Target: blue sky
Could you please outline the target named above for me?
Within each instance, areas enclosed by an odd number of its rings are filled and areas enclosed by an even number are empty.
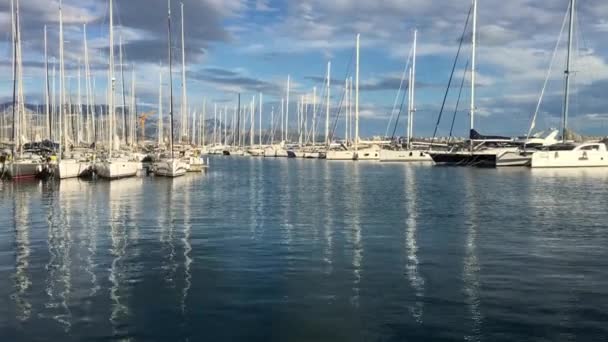
[[[192,110],[201,110],[203,98],[207,98],[208,116],[213,102],[232,108],[240,91],[245,102],[259,92],[264,92],[264,111],[267,118],[273,105],[278,112],[288,73],[294,88],[291,118],[295,117],[295,100],[300,94],[311,93],[313,85],[323,89],[318,79],[325,76],[327,62],[332,61],[332,104],[337,105],[342,92],[343,82],[355,42],[355,33],[361,33],[361,130],[365,135],[384,134],[401,74],[411,47],[413,29],[419,29],[419,40],[416,132],[419,136],[432,134],[467,13],[471,4],[471,0],[334,0],[275,1],[271,0],[184,0],[189,102]],[[485,133],[518,135],[525,132],[535,108],[568,5],[568,0],[537,1],[529,0],[479,0],[478,101],[477,129]],[[580,1],[578,8],[575,71],[570,122],[573,129],[584,133],[608,135],[608,101],[605,95],[608,91],[608,48],[604,37],[608,32],[608,2],[601,0]],[[159,68],[159,62],[167,64],[166,0],[115,0],[116,43],[120,35],[125,43],[125,64],[135,65],[139,104],[156,106],[158,93],[158,74],[162,70],[167,81],[166,67]],[[82,25],[86,22],[99,103],[103,102],[108,48],[108,0],[64,0],[64,16],[66,27],[66,63],[73,83],[78,59],[82,59]],[[42,48],[42,25],[48,24],[51,56],[58,56],[58,0],[21,0],[26,99],[31,103],[40,102],[43,89]],[[538,129],[559,126],[562,105],[565,50],[563,36],[538,120]],[[0,99],[10,98],[10,17],[8,0],[0,5],[0,24],[3,33],[0,45]],[[458,67],[439,132],[444,135],[448,129],[464,67],[470,52],[467,44]],[[469,92],[467,87],[464,92],[456,127],[457,134],[465,136],[468,126],[467,111]],[[173,0],[173,12],[175,59],[179,61],[179,1]],[[179,108],[179,62],[175,70],[175,108]]]

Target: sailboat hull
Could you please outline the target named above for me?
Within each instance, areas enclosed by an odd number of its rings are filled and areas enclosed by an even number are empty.
[[[186,163],[178,160],[162,160],[154,164],[154,173],[156,176],[173,178],[185,175],[188,169]]]
[[[55,176],[59,179],[64,179],[82,177],[91,171],[91,165],[87,162],[82,162],[74,160],[61,160],[56,164],[54,168],[54,172]]]
[[[354,160],[356,159],[356,155],[354,151],[334,150],[330,150],[326,152],[326,156],[325,159],[330,160]]]
[[[445,166],[468,166],[491,167],[496,167],[496,153],[480,153],[459,151],[457,152],[453,152],[429,153],[436,165]]]
[[[29,179],[36,178],[43,170],[43,165],[41,162],[33,161],[18,161],[20,160],[12,162],[5,162],[2,167],[2,173],[4,177],[12,179]]]
[[[111,180],[132,177],[136,176],[141,163],[128,161],[106,161],[95,164],[95,171],[98,176],[102,178]]]
[[[533,154],[531,160],[531,168],[565,168],[588,167],[608,167],[608,152],[604,151],[596,151],[575,150],[571,151],[538,151]]]
[[[380,150],[380,156],[379,158],[381,162],[431,162],[434,160],[425,151],[415,150]]]

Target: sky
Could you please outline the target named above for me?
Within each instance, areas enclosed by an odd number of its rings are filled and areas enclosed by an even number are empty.
[[[353,58],[356,34],[360,33],[360,131],[365,136],[391,134],[394,122],[388,128],[402,74],[410,56],[414,30],[418,31],[415,132],[418,136],[432,135],[437,122],[459,44],[472,0],[282,0],[183,0],[188,103],[191,111],[201,112],[205,102],[207,118],[213,115],[213,104],[233,110],[240,92],[244,105],[263,92],[263,122],[267,126],[272,109],[278,117],[288,75],[291,80],[290,119],[295,118],[296,101],[306,94],[310,99],[314,86],[323,105],[327,63],[331,61],[331,86],[332,123],[343,95],[344,79],[354,76]],[[522,135],[527,132],[547,75],[548,79],[535,129],[539,130],[560,126],[563,103],[567,29],[559,38],[570,0],[479,0],[475,128],[485,134]],[[604,0],[578,1],[573,43],[574,51],[569,126],[583,134],[608,135],[608,47],[605,37],[608,32],[608,2]],[[137,100],[141,110],[157,110],[159,75],[163,75],[163,94],[168,94],[167,0],[114,0],[115,43],[123,42],[126,87],[130,88],[131,70],[135,71]],[[76,97],[78,64],[83,60],[83,28],[86,23],[90,63],[95,85],[97,103],[105,102],[108,55],[108,0],[63,0],[66,66],[70,96]],[[59,0],[20,0],[25,97],[28,103],[42,103],[44,87],[44,25],[48,26],[49,58],[56,66],[59,53]],[[461,55],[457,62],[437,135],[447,135],[455,112],[455,135],[467,135],[469,125],[470,73],[466,74],[458,111],[456,104],[465,68],[470,59],[470,23]],[[10,1],[3,1],[0,6],[0,100],[7,101],[12,97],[10,28]],[[180,1],[172,0],[172,11],[175,109],[179,110],[181,98]],[[405,121],[402,117],[397,127],[397,134],[405,132]],[[344,130],[341,121],[336,126],[338,136]]]

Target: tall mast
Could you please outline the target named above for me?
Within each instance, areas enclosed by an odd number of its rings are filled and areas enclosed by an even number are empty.
[[[217,138],[217,103],[214,103],[214,128],[213,141],[214,145],[217,144],[218,139]]]
[[[77,88],[78,86],[77,95],[78,98],[77,102],[78,108],[76,111],[76,128],[77,126],[76,133],[76,144],[79,145],[81,141],[82,136],[81,123],[82,108],[81,79],[81,69],[80,58],[79,60],[77,74]]]
[[[263,97],[262,93],[259,93],[259,145],[260,149],[262,145],[262,119]]]
[[[408,136],[407,147],[410,148],[413,137],[413,126],[415,111],[415,89],[416,67],[417,45],[417,30],[415,30],[414,33],[413,51],[412,66],[410,74],[410,83],[408,88],[410,89],[410,96],[408,116]]]
[[[184,6],[183,2],[180,3],[181,11],[181,40],[182,74],[182,85],[181,118],[181,132],[179,140],[181,142],[183,137],[188,135],[187,128],[188,123],[187,102],[187,92],[186,75],[185,52],[184,22]]]
[[[158,145],[159,147],[163,145],[164,143],[163,119],[163,115],[162,94],[162,63],[159,68],[159,90],[158,113],[158,131],[157,135],[158,141]]]
[[[44,47],[45,69],[45,100],[46,122],[47,136],[52,142],[52,132],[51,128],[52,122],[50,111],[50,99],[49,68],[48,61],[47,38],[47,27],[48,26],[44,25]]]
[[[345,95],[344,104],[345,116],[344,120],[345,138],[346,143],[348,146],[349,136],[349,123],[350,111],[349,113],[351,100],[350,98],[351,94],[349,94],[349,78],[345,79],[344,89]]]
[[[476,37],[477,33],[477,0],[473,0],[473,15],[472,38],[472,45],[471,68],[471,94],[470,117],[470,129],[471,131],[475,128],[474,123],[475,109],[475,89],[476,67],[476,47],[477,41]]]
[[[285,115],[284,106],[284,98],[281,98],[281,117],[280,121],[281,125],[281,141],[285,141],[284,121],[284,113]]]
[[[275,132],[274,127],[274,106],[272,106],[271,113],[271,121],[270,128],[271,136],[270,140],[271,140],[270,144],[273,145],[274,145],[274,136]]]
[[[238,101],[237,105],[238,109],[237,116],[237,120],[238,144],[240,147],[241,137],[241,126],[240,128],[241,122],[241,96],[239,92],[238,94]]]
[[[170,95],[170,106],[169,110],[170,114],[170,151],[171,159],[174,160],[173,143],[173,132],[174,128],[173,115],[173,97],[172,74],[172,55],[171,51],[172,43],[171,36],[172,38],[171,31],[171,0],[168,0],[168,49],[169,71]]]
[[[255,94],[252,98],[250,109],[250,124],[251,122],[250,129],[250,147],[253,147],[254,143],[255,125]]]
[[[136,92],[135,69],[132,65],[132,70],[131,93],[131,101],[130,120],[129,128],[130,132],[127,138],[131,147],[133,147],[135,142],[134,138],[136,133],[135,128],[136,112]],[[145,140],[145,130],[142,136],[142,141]]]
[[[328,147],[330,145],[329,136],[329,125],[330,103],[330,90],[331,82],[330,78],[331,66],[331,62],[329,61],[327,65],[327,89],[326,110],[325,131],[325,141]]]
[[[569,30],[568,42],[567,61],[567,66],[565,72],[565,86],[564,107],[563,120],[562,137],[562,141],[565,142],[566,140],[568,122],[569,108],[570,77],[572,54],[572,49],[574,29],[575,10],[576,0],[571,0],[570,3]]]
[[[313,112],[312,131],[312,145],[314,146],[316,142],[316,125],[317,115],[316,96],[316,87],[317,86],[313,87]]]
[[[204,148],[205,144],[206,125],[206,99],[207,98],[203,99],[202,119],[202,126],[201,130],[202,136],[201,140],[202,140],[201,144]]]
[[[126,143],[128,139],[127,129],[126,108],[127,108],[126,103],[125,81],[124,72],[123,56],[123,52],[122,33],[119,37],[119,58],[121,77],[122,102],[123,106],[122,107],[122,132],[123,136],[121,140]]]
[[[67,122],[64,123],[65,107],[65,81],[64,58],[64,51],[63,28],[62,4],[62,0],[60,0],[59,5],[59,14],[60,36],[60,67],[59,90],[59,105],[60,109],[59,118],[59,131],[61,135],[61,146],[60,159],[63,155],[63,151],[65,151],[67,147],[66,145],[67,141]]]
[[[92,122],[91,107],[92,87],[91,89],[90,71],[88,51],[88,46],[86,28],[86,24],[83,24],[84,53],[85,67],[85,84],[87,104],[86,123],[87,121],[86,130],[86,139],[89,144],[91,141],[91,126]]]
[[[109,151],[111,152],[113,149],[115,133],[115,119],[114,96],[115,87],[114,68],[114,47],[113,24],[113,0],[110,0],[110,4],[109,9],[110,9],[109,24],[109,44],[110,50],[109,73],[110,88],[109,99],[109,110],[108,114],[109,120],[109,131],[110,135],[109,144]]]
[[[359,133],[359,85],[360,51],[359,53],[360,45],[360,34],[357,34],[356,43],[356,61],[355,84],[355,151],[358,151]]]
[[[288,75],[287,79],[286,98],[286,103],[285,122],[285,140],[288,141],[289,139],[289,105],[290,85],[290,75]]]
[[[13,84],[12,112],[12,138],[13,142],[12,149],[12,153],[13,157],[15,156],[17,144],[16,117],[17,90],[17,51],[18,39],[15,8],[14,4],[14,0],[11,0],[11,14],[13,46],[13,66],[12,70]]]

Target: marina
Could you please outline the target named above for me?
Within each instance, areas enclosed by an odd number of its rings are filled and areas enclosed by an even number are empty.
[[[426,5],[342,2],[337,4],[275,0],[238,1],[118,0],[52,0],[45,9],[32,0],[12,0],[0,6],[0,26],[6,26],[6,39],[0,42],[0,221],[0,340],[251,341],[593,341],[608,337],[608,211],[608,135],[605,92],[608,81],[608,52],[602,46],[608,12],[595,1],[560,0],[553,4],[498,4],[490,0],[468,0]]]

